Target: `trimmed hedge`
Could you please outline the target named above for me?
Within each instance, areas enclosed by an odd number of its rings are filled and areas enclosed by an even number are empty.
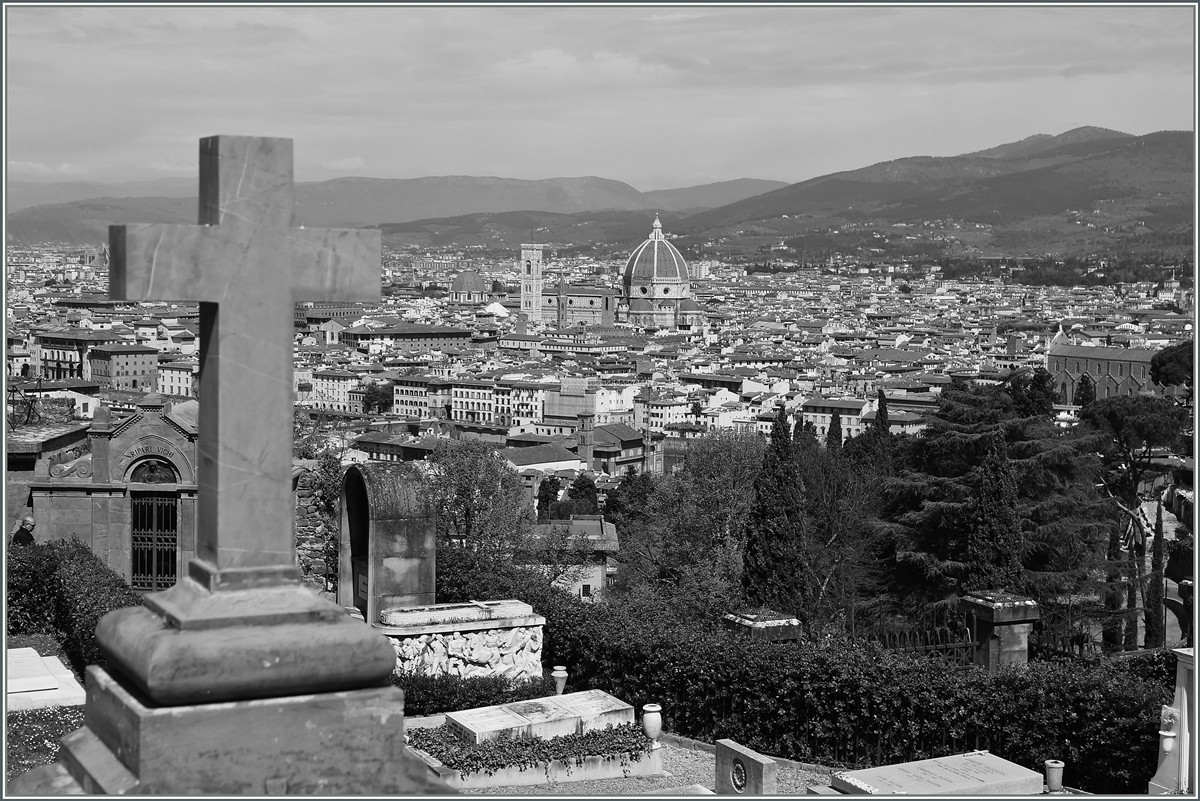
[[[417,717],[540,698],[555,694],[554,681],[544,676],[534,680],[514,681],[499,676],[466,678],[450,675],[433,676],[420,673],[392,673],[389,683],[402,689],[405,695],[405,715]]]
[[[105,663],[104,657],[95,641],[95,627],[101,617],[113,610],[142,604],[142,596],[130,589],[123,579],[109,568],[78,537],[9,549],[7,565],[7,632],[9,636],[38,634],[49,635],[62,644],[62,650],[76,674],[83,676],[88,665]]]
[[[662,704],[665,730],[710,742],[727,737],[762,752],[796,760],[833,766],[867,767],[984,749],[1039,772],[1048,758],[1065,760],[1065,784],[1096,793],[1141,793],[1156,768],[1160,706],[1172,700],[1175,658],[1166,651],[1121,660],[1038,662],[992,676],[976,668],[954,668],[932,659],[907,656],[866,643],[843,641],[806,645],[755,641],[730,631],[674,619],[660,603],[648,595],[587,605],[563,593],[535,591],[519,596],[547,618],[544,661],[567,666],[572,686],[603,689],[637,707],[650,702]],[[498,586],[483,599],[495,598],[516,587]]]

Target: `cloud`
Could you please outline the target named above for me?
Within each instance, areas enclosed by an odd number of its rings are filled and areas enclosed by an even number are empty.
[[[36,162],[22,161],[8,161],[6,165],[8,173],[16,175],[45,176],[70,176],[87,174],[87,168],[74,164],[62,163],[55,167]]]

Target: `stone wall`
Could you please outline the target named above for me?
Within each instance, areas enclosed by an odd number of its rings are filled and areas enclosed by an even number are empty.
[[[326,539],[331,533],[329,525],[321,516],[317,510],[313,489],[316,478],[316,464],[313,460],[310,467],[307,462],[295,468],[295,529],[297,552],[297,563],[301,567],[304,585],[320,593],[331,589],[327,581],[336,581],[337,575],[336,565],[330,565],[325,549]]]

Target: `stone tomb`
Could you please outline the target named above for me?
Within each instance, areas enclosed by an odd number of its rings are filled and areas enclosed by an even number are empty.
[[[764,756],[729,739],[716,740],[715,749],[716,764],[715,785],[717,794],[773,795],[777,793],[777,762]]]
[[[831,782],[833,789],[845,794],[975,795],[1037,795],[1043,792],[1043,775],[985,751],[977,751],[957,755],[857,770],[834,773]]]
[[[7,710],[12,711],[59,706],[77,706],[85,703],[85,692],[69,669],[55,656],[41,657],[34,648],[13,648],[7,650],[5,675]]]
[[[514,703],[449,713],[445,716],[446,724],[466,742],[479,743],[498,738],[506,732],[514,738],[547,738],[602,729],[634,722],[634,710],[632,706],[600,690],[590,690]]]
[[[464,678],[498,676],[516,680],[540,678],[543,673],[541,660],[544,617],[535,614],[529,604],[513,600],[433,605],[385,610],[375,628],[387,636],[396,652],[396,671],[434,675],[454,675]]]
[[[422,496],[420,474],[413,465],[406,463],[368,463],[351,466],[345,474],[342,487],[338,599],[342,606],[358,608],[366,621],[376,621],[384,609],[432,604],[435,600],[435,525],[427,500]]]

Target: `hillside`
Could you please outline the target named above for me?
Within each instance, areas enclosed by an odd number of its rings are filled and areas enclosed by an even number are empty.
[[[7,181],[6,186],[6,211],[10,213],[37,205],[69,203],[73,201],[102,198],[153,198],[157,197],[174,198],[195,197],[197,192],[196,177],[184,178],[166,178],[154,181],[125,182],[119,183],[73,182],[40,183],[20,181]]]
[[[791,244],[793,257],[806,254],[913,257],[1064,254],[1154,251],[1189,254],[1193,243],[1194,133],[1167,130],[1142,136],[1088,126],[1053,136],[1041,135],[953,157],[914,156],[822,176],[795,184],[746,179],[678,189],[641,192],[622,182],[596,177],[526,180],[462,176],[397,179],[347,178],[297,185],[297,224],[316,226],[379,226],[393,245],[515,247],[535,230],[539,240],[584,248],[635,243],[644,238],[656,210],[680,247],[697,254],[755,254],[782,241]],[[110,196],[9,210],[9,240],[20,245],[53,240],[85,245],[107,239],[107,224],[127,222],[194,222],[196,200],[165,193],[151,197]],[[93,184],[36,185],[42,196],[92,190]],[[16,185],[18,199],[36,197],[28,185]]]
[[[568,214],[614,211],[658,210],[671,211],[711,208],[785,185],[781,182],[745,179],[693,187],[642,193],[627,184],[599,177],[559,178],[534,181],[490,177],[446,176],[406,179],[341,178],[323,182],[299,183],[296,187],[296,224],[327,227],[349,227],[398,223],[475,214],[535,211]],[[133,198],[121,193],[137,191],[138,184],[125,184],[99,198],[65,200],[49,205],[30,205],[10,208],[7,219],[12,242],[37,243],[49,234],[73,244],[93,243],[108,223],[164,221],[195,222],[195,181],[190,181],[190,192]],[[39,197],[65,197],[112,188],[107,185],[72,183],[19,186],[16,194],[23,203]],[[182,198],[192,210],[185,218],[175,219]],[[107,220],[101,212],[110,207],[116,217]]]
[[[813,179],[688,217],[679,231],[690,238],[724,236],[751,229],[759,238],[801,236],[820,230],[823,235],[847,225],[884,228],[953,220],[987,234],[973,245],[982,254],[1073,252],[1125,247],[1133,239],[1143,248],[1190,245],[1193,213],[1194,137],[1193,132],[1159,132],[1137,137],[1094,127],[955,157],[912,157]]]

